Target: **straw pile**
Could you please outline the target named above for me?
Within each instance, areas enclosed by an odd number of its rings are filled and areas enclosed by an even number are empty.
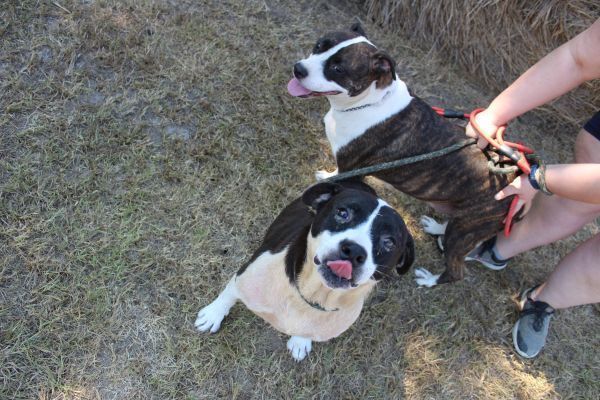
[[[600,3],[596,0],[533,0],[529,1],[509,0],[446,0],[442,2],[434,0],[365,0],[368,16],[378,23],[413,39],[484,83],[495,91],[500,92],[536,61],[592,24],[600,15]],[[600,108],[600,80],[585,84],[540,111],[554,113],[571,124],[579,124]]]

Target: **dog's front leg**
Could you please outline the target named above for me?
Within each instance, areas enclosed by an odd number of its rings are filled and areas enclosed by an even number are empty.
[[[438,279],[440,276],[440,274],[433,274],[425,268],[415,268],[415,274],[416,278],[414,279],[419,286],[432,287],[438,284]]]
[[[445,253],[446,257],[446,270],[441,274],[434,274],[424,268],[417,268],[415,271],[415,281],[419,286],[432,287],[438,285],[438,284],[449,283],[463,279],[464,267],[464,259],[465,253],[460,260],[455,257],[448,258],[448,253]]]
[[[214,333],[218,331],[222,321],[239,298],[234,275],[226,287],[214,301],[199,311],[195,324],[196,327],[199,331],[204,332],[210,331],[210,333]]]
[[[311,339],[306,338],[298,336],[292,336],[287,343],[287,347],[291,354],[294,359],[299,362],[303,360],[310,352],[312,348],[312,343]]]
[[[449,283],[463,279],[464,273],[464,258],[477,244],[481,237],[490,231],[494,231],[495,224],[486,219],[474,223],[475,219],[468,220],[464,219],[453,219],[449,221],[444,231],[442,247],[445,251],[444,255],[445,257],[446,269],[442,274],[438,275],[433,274],[424,268],[420,268],[415,271],[416,277],[416,282],[421,286],[431,287],[438,284]],[[436,228],[436,232],[442,230]]]
[[[433,218],[423,215],[420,219],[420,223],[425,233],[435,236],[444,236],[448,221],[440,223]]]

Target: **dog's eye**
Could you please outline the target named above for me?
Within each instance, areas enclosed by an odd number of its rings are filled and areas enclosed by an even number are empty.
[[[393,250],[396,244],[393,238],[389,237],[385,237],[383,238],[382,239],[382,246],[385,251],[389,251]]]
[[[338,74],[342,74],[344,71],[344,70],[341,66],[337,65],[335,65],[332,67],[334,72]]]
[[[323,39],[318,41],[315,45],[313,49],[313,54],[316,54],[327,51],[334,44],[328,39]]]
[[[345,208],[340,208],[338,209],[337,209],[335,217],[336,221],[340,223],[344,223],[348,222],[351,218],[351,211]]]

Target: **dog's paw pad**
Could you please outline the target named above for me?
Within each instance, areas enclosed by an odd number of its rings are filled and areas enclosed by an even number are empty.
[[[425,232],[431,235],[443,235],[447,226],[447,222],[443,223],[439,223],[434,219],[430,217],[426,216],[421,216],[420,223],[422,227]]]
[[[335,171],[331,172],[325,171],[327,170],[322,170],[316,171],[315,176],[315,177],[317,181],[321,181],[329,178],[334,176],[338,174],[338,170],[336,169]]]
[[[292,336],[287,343],[287,347],[291,354],[293,358],[297,361],[301,361],[310,353],[312,346],[312,340],[296,336]]]
[[[416,283],[420,286],[431,287],[437,285],[437,281],[440,275],[441,274],[433,274],[426,269],[422,268],[417,268],[415,271],[415,279]]]
[[[199,311],[195,324],[196,329],[201,332],[207,332],[214,333],[218,331],[220,327],[222,321],[227,314],[227,312],[217,305],[213,303],[205,307]]]

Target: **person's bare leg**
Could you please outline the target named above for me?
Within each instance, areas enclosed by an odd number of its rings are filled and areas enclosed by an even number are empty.
[[[520,305],[521,313],[513,328],[512,334],[514,347],[518,354],[526,358],[533,358],[542,350],[546,342],[550,321],[555,309],[562,309],[580,305],[600,302],[600,266],[598,262],[600,255],[600,234],[597,234],[580,245],[563,259],[553,271],[547,280],[532,291],[529,289],[523,292]]]
[[[557,309],[561,309],[579,305],[595,303],[600,302],[600,234],[597,234],[580,245],[560,262],[544,284],[540,285],[535,292],[531,294],[530,298],[535,301],[542,301]]]
[[[514,349],[523,357],[530,358],[537,356],[546,343],[549,326],[554,310],[585,304],[600,302],[600,266],[598,262],[600,255],[600,234],[596,234],[563,258],[550,274],[547,280],[532,291],[528,289],[522,293],[520,306],[521,312],[512,332]],[[499,253],[505,252],[507,258],[540,245],[547,244],[570,235],[599,215],[600,207],[596,205],[576,202],[554,196],[538,195],[530,213],[520,222],[509,239],[497,237],[500,248]],[[600,141],[583,129],[576,140],[575,153],[576,162],[585,163],[589,162],[596,163],[600,162]]]
[[[538,194],[535,199],[530,211],[522,220],[515,224],[509,237],[505,237],[502,233],[498,233],[495,251],[500,258],[507,259],[528,250],[557,241],[570,235],[577,231],[600,215],[600,205],[579,202],[555,196],[547,196],[543,194]],[[580,163],[600,163],[600,141],[584,130],[581,130],[576,140],[575,149],[575,162]]]

